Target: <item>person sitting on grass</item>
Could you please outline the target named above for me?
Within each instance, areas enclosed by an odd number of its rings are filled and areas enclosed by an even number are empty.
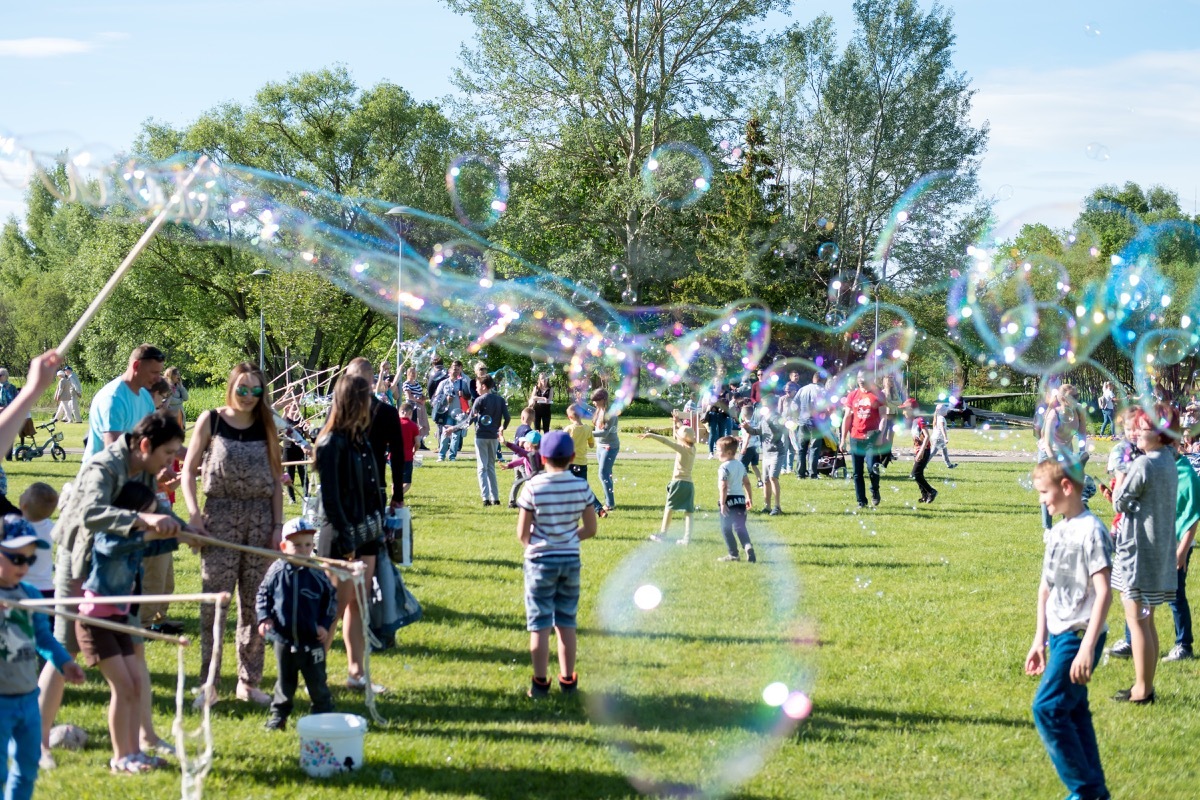
[[[676,544],[687,545],[690,541],[694,511],[694,485],[692,479],[692,472],[696,454],[695,442],[696,438],[694,429],[672,411],[674,439],[647,431],[639,435],[640,439],[652,439],[666,445],[676,453],[672,477],[667,486],[667,498],[659,533],[649,536],[652,541],[663,541],[668,531],[674,511],[682,511],[684,515],[684,535]]]
[[[1089,708],[1087,686],[1102,650],[1107,628],[1106,619],[1111,601],[1110,575],[1112,567],[1111,541],[1101,522],[1082,506],[1082,481],[1056,460],[1039,462],[1034,471],[1034,484],[1040,499],[1052,515],[1063,515],[1063,519],[1044,535],[1046,544],[1038,597],[1035,637],[1024,664],[1026,675],[1043,675],[1031,708],[1036,726],[1058,774],[1073,798],[1109,798]]]
[[[303,675],[314,715],[334,711],[326,673],[326,648],[330,643],[337,605],[337,594],[329,578],[320,570],[294,564],[281,559],[272,564],[257,592],[256,611],[260,636],[274,644],[277,668],[277,678],[270,716],[264,726],[268,730],[284,731],[292,709],[299,676]],[[280,549],[286,554],[306,558],[313,556],[316,526],[304,518],[294,518],[284,525]]]
[[[545,471],[529,480],[520,493],[517,536],[524,548],[524,593],[533,675],[527,695],[534,699],[546,698],[550,690],[548,675],[550,628],[558,638],[559,683],[562,693],[573,693],[578,689],[576,619],[580,590],[580,542],[596,536],[595,496],[586,483],[569,472],[569,468],[575,455],[574,442],[564,431],[553,431],[542,437],[541,450]]]
[[[159,502],[156,492],[144,483],[132,480],[125,483],[112,502],[112,509],[131,513],[137,520],[129,529],[115,523],[113,532],[102,530],[96,532],[93,539],[90,573],[82,585],[84,596],[94,600],[79,606],[80,616],[125,624],[138,622],[130,617],[131,605],[105,603],[105,598],[133,594],[140,581],[143,557],[170,552],[178,548],[179,527],[170,525],[154,526],[151,516]],[[114,773],[143,773],[168,764],[162,757],[146,754],[139,746],[142,694],[150,691],[143,647],[136,645],[130,634],[75,621],[76,639],[88,667],[97,667],[110,686],[109,729],[113,752],[110,767]],[[178,427],[172,414],[168,424]],[[181,437],[173,443],[177,447],[183,442]]]
[[[746,522],[746,515],[751,503],[751,486],[745,467],[736,457],[739,443],[735,437],[727,436],[717,441],[717,451],[720,462],[718,469],[718,492],[722,534],[729,553],[719,561],[739,561],[738,541],[745,550],[748,562],[756,562],[755,552],[750,539]]]

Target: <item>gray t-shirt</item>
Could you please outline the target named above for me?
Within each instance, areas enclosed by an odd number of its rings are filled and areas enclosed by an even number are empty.
[[[1072,630],[1085,630],[1090,620],[1096,595],[1092,585],[1092,575],[1112,566],[1111,540],[1102,523],[1088,510],[1076,517],[1062,520],[1044,534],[1045,547],[1042,580],[1050,589],[1046,607],[1047,626],[1049,634],[1057,634]]]
[[[802,423],[810,421],[817,409],[822,390],[819,384],[810,383],[799,390],[795,402],[798,412],[799,419]]]
[[[36,690],[39,670],[34,613],[24,609],[0,608],[0,695],[25,695]],[[0,588],[0,596],[7,600],[22,601],[29,599],[40,599],[41,595],[26,591],[26,583],[9,588]],[[42,623],[49,632],[48,624],[44,616]],[[44,551],[37,554],[45,558]]]
[[[720,489],[720,482],[727,481],[727,496],[731,497],[738,496],[744,496],[744,490],[743,481],[746,475],[746,468],[737,458],[726,461],[722,461],[718,468],[718,493]]]
[[[1113,506],[1123,516],[1117,529],[1113,562],[1113,586],[1120,591],[1136,589],[1146,593],[1173,592],[1177,589],[1177,578],[1175,521],[1178,477],[1171,448],[1162,448],[1137,457],[1128,468],[1126,482],[1114,493]]]

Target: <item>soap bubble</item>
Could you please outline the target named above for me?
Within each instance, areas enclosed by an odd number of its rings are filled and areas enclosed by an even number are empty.
[[[493,422],[492,416],[485,414],[479,416],[478,423],[480,427],[490,427]]]
[[[836,261],[839,255],[839,248],[837,244],[833,242],[824,242],[818,246],[817,253],[818,259],[824,262],[832,264]]]
[[[674,209],[681,209],[696,202],[710,190],[713,177],[713,169],[709,158],[696,147],[686,143],[673,142],[661,145],[653,150],[642,169],[643,188],[646,196],[658,203]]]
[[[1110,152],[1107,146],[1098,142],[1089,142],[1085,148],[1085,155],[1090,159],[1097,161],[1107,161],[1110,157]]]
[[[588,710],[615,762],[638,790],[648,795],[715,798],[727,795],[758,773],[777,748],[812,711],[814,629],[803,613],[801,587],[784,547],[755,530],[758,563],[733,572],[714,562],[709,547],[680,548],[651,542],[633,552],[615,568],[599,591],[599,630],[589,645],[593,681]],[[721,541],[717,526],[697,520],[692,543]],[[711,596],[732,591],[747,599],[735,607],[710,602]],[[710,658],[715,643],[722,647],[722,658]]]
[[[479,155],[467,154],[456,157],[447,169],[446,184],[456,216],[465,225],[476,230],[486,229],[495,224],[508,208],[509,186],[506,176],[491,160]]]

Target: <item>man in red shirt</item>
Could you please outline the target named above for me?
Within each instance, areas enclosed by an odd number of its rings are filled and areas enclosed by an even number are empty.
[[[877,462],[881,429],[885,419],[880,410],[886,403],[876,387],[872,378],[864,369],[857,374],[857,388],[847,394],[841,432],[841,447],[852,455],[854,480],[857,503],[860,508],[866,507],[867,502],[864,479],[864,469],[869,473],[872,505],[877,506],[880,500]]]

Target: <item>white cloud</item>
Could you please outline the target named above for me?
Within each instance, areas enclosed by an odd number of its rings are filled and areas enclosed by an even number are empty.
[[[39,37],[32,38],[0,40],[0,57],[17,58],[46,58],[85,53],[92,51],[95,47],[93,43],[76,39]]]
[[[1012,199],[997,205],[999,217],[1011,216],[1037,205],[1054,204],[1072,209],[1099,184],[1136,181],[1144,187],[1159,183],[1178,192],[1187,211],[1196,185],[1200,184],[1200,165],[1195,163],[1196,142],[1200,141],[1200,51],[1146,52],[1095,67],[1043,70],[1030,68],[995,70],[979,79],[972,117],[977,124],[987,119],[991,127],[990,145],[980,174],[985,188],[1012,187]],[[1051,224],[1066,225],[1074,214],[1064,211],[1061,218],[1044,220]]]

